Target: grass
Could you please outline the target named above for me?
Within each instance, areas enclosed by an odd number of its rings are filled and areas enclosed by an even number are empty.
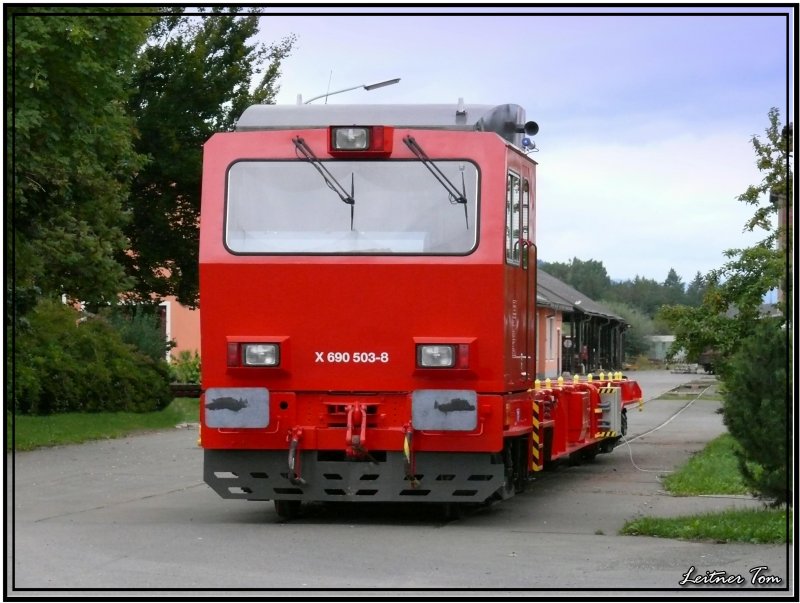
[[[661,395],[657,400],[676,400],[687,401],[696,398],[703,401],[714,401],[721,402],[725,400],[722,395],[718,390],[719,383],[714,381],[710,381],[699,379],[691,383],[692,387],[680,386]]]
[[[748,494],[748,489],[741,476],[735,452],[739,445],[732,436],[726,433],[709,442],[701,452],[692,456],[680,470],[667,476],[663,483],[666,490],[671,493],[678,496],[693,496],[705,494],[720,494],[727,495]]]
[[[742,542],[760,544],[787,543],[787,518],[785,509],[731,509],[721,512],[687,517],[665,518],[646,517],[629,522],[624,526],[622,533],[628,535],[647,535],[656,537],[695,540],[709,540],[717,542]]]
[[[40,447],[82,443],[91,440],[116,438],[137,432],[172,428],[181,423],[199,421],[199,400],[190,398],[177,398],[162,411],[146,413],[68,413],[43,416],[16,415],[13,419],[13,443],[17,451],[31,450]],[[12,449],[12,414],[7,411],[7,451]]]
[[[645,517],[630,521],[623,526],[621,533],[627,535],[646,535],[655,537],[723,542],[768,543],[786,543],[790,532],[787,528],[787,510],[783,508],[761,509],[731,509],[720,512],[670,518]],[[746,495],[748,491],[739,471],[735,454],[738,444],[731,435],[726,433],[709,442],[704,449],[691,457],[679,470],[665,478],[663,484],[667,491],[676,496],[718,495]]]

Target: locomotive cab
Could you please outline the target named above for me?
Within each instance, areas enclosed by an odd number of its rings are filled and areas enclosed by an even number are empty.
[[[535,214],[535,164],[523,150],[523,137],[538,130],[517,105],[343,105],[253,106],[243,113],[234,132],[216,134],[205,144],[200,246],[200,274],[203,375],[200,430],[205,480],[221,497],[275,501],[280,514],[291,514],[301,501],[425,501],[443,503],[479,502],[509,496],[523,487],[538,440],[533,398],[536,281]]]

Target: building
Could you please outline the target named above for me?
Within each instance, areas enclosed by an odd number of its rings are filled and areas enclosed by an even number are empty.
[[[544,319],[544,332],[537,337],[540,362],[536,372],[539,378],[558,376],[566,372],[573,374],[595,373],[621,370],[624,360],[623,341],[624,333],[628,326],[625,319],[563,282],[538,268],[537,301],[539,308],[539,324]],[[553,359],[550,355],[554,341],[558,348]]]
[[[676,338],[674,335],[651,335],[646,337],[649,342],[648,359],[655,362],[666,363],[671,347]],[[674,355],[674,361],[681,362],[685,360],[685,352]]]
[[[192,355],[200,353],[200,311],[180,304],[174,296],[168,296],[159,304],[161,311],[162,325],[166,339],[175,343],[169,354],[173,358],[177,358],[181,352],[185,351]]]

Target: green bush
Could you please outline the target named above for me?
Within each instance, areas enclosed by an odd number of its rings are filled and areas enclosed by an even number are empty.
[[[787,466],[792,443],[790,430],[791,412],[787,375],[787,338],[783,320],[763,318],[754,323],[752,335],[742,341],[740,349],[720,367],[720,376],[724,384],[724,421],[730,433],[739,442],[741,449],[738,453],[740,468],[748,488],[760,497],[773,500],[775,504],[787,503],[792,499]]]
[[[15,411],[24,414],[45,414],[67,412],[121,411],[144,412],[159,410],[167,406],[172,398],[170,389],[168,368],[164,360],[155,361],[124,342],[118,332],[102,318],[83,319],[75,309],[54,301],[42,301],[28,316],[28,324],[17,329],[13,353],[14,365],[13,399]]]
[[[165,359],[168,352],[174,346],[174,342],[166,340],[165,333],[162,327],[159,313],[159,307],[155,305],[131,304],[125,304],[102,309],[101,314],[120,334],[123,341],[134,346],[142,353],[157,361]]]
[[[200,384],[201,370],[200,355],[195,350],[193,353],[187,350],[181,350],[175,358],[174,355],[172,361],[169,366],[170,370],[170,375],[172,383],[196,384]]]

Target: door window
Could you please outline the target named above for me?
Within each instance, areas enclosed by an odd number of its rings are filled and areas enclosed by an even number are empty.
[[[520,265],[520,242],[522,209],[521,204],[521,181],[519,176],[509,171],[507,179],[506,222],[506,234],[505,238],[506,252],[506,262],[513,265]]]

